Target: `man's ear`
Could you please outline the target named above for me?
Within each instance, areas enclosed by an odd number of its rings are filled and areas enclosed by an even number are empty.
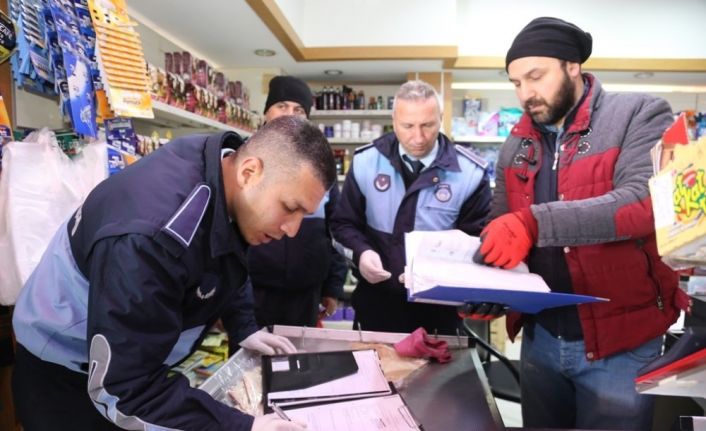
[[[575,78],[581,75],[581,64],[575,62],[571,62],[567,61],[566,64],[566,71],[570,78]]]
[[[237,171],[236,172],[238,185],[242,188],[258,184],[262,180],[263,172],[263,163],[261,159],[253,156],[249,156],[242,160],[237,167]]]

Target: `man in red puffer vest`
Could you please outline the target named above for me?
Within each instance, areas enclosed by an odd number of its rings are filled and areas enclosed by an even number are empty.
[[[651,429],[653,399],[637,393],[633,383],[637,370],[661,354],[662,335],[688,304],[688,298],[678,287],[678,276],[660,261],[656,247],[652,208],[647,183],[652,171],[649,151],[672,121],[671,109],[665,100],[642,94],[612,94],[604,92],[597,78],[580,70],[592,51],[591,35],[561,19],[544,17],[533,20],[517,35],[505,58],[508,75],[525,112],[500,150],[497,166],[497,180],[491,213],[492,222],[484,229],[481,251],[487,264],[510,268],[525,260],[531,271],[541,275],[553,291],[607,297],[611,301],[550,309],[533,316],[511,313],[508,317],[508,333],[513,339],[524,328],[521,357],[522,414],[524,426],[593,429]]]

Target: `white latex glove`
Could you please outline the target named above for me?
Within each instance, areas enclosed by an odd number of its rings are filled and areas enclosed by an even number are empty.
[[[275,414],[268,414],[263,416],[255,417],[251,431],[303,431],[307,429],[306,424],[296,421],[287,421],[280,418]]]
[[[252,334],[244,340],[240,342],[240,346],[247,349],[256,351],[266,355],[285,354],[292,354],[298,352],[295,347],[287,338],[272,334],[263,329]]]
[[[379,254],[372,250],[366,250],[361,255],[358,267],[361,274],[369,283],[376,284],[391,278],[391,273],[384,269]]]

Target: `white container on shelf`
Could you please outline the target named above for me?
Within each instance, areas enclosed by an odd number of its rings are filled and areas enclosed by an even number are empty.
[[[360,138],[360,123],[358,122],[353,122],[351,125],[351,138]]]

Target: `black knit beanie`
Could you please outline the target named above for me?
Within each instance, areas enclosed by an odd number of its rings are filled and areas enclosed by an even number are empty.
[[[506,56],[506,70],[511,62],[516,59],[531,56],[550,57],[583,64],[590,56],[592,51],[592,38],[589,32],[585,32],[575,25],[560,19],[551,17],[541,17],[533,20],[523,28],[515,38]]]
[[[313,96],[310,89],[306,83],[299,79],[291,76],[276,76],[270,80],[269,87],[269,91],[264,110],[264,114],[274,104],[279,102],[288,101],[299,103],[304,109],[308,119],[312,104],[312,100]]]

